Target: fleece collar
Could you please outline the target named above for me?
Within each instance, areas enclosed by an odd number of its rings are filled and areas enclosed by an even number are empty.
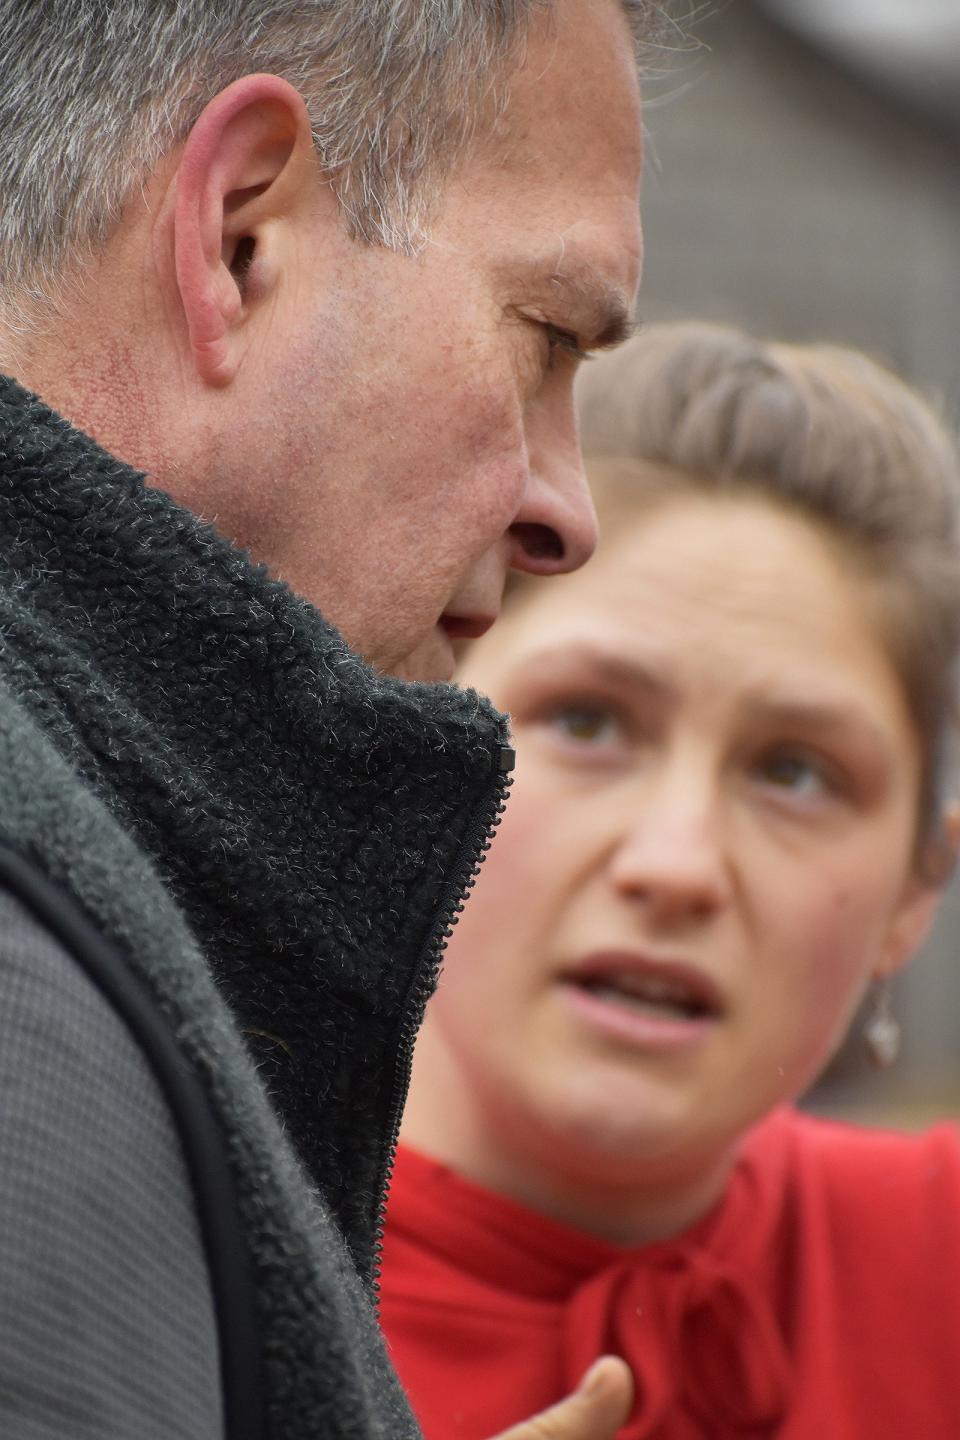
[[[378,1182],[372,1153],[366,1195],[357,1195],[356,1138],[390,1126],[405,1083],[406,1051],[434,977],[432,956],[471,874],[502,797],[501,756],[508,737],[504,719],[474,693],[383,679],[362,664],[316,610],[8,378],[0,378],[0,614],[3,678],[55,746],[151,858],[185,915],[254,1055],[290,1135],[336,1209],[368,1205]]]

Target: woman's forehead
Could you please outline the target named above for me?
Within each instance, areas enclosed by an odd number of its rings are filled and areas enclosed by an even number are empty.
[[[683,491],[654,508],[644,507],[604,541],[596,557],[578,573],[521,587],[500,627],[469,655],[461,677],[468,683],[496,685],[496,677],[515,667],[531,677],[573,664],[650,692],[686,689],[695,680],[740,692],[755,708],[766,702],[799,713],[805,705],[833,715],[850,710],[887,712],[895,729],[907,715],[902,688],[878,625],[868,583],[854,566],[848,572],[816,527],[759,499],[706,496]]]

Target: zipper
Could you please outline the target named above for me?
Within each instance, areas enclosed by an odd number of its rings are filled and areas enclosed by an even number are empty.
[[[515,751],[507,745],[498,748],[496,788],[489,805],[471,826],[461,846],[439,909],[434,931],[412,992],[402,1027],[394,1073],[389,1111],[389,1142],[376,1190],[375,1226],[370,1286],[376,1312],[379,1316],[381,1274],[388,1191],[395,1163],[401,1119],[410,1079],[414,1046],[423,1009],[435,986],[445,949],[491,845],[505,809],[515,762]]]

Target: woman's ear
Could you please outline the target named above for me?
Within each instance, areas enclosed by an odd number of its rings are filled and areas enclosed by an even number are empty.
[[[259,255],[266,227],[288,217],[297,205],[305,177],[304,168],[315,163],[309,118],[301,95],[277,75],[246,75],[219,93],[205,108],[187,136],[176,176],[176,196],[172,216],[175,282],[195,372],[202,382],[215,387],[231,383],[243,351],[240,337],[249,307],[271,287],[270,271]]]
[[[953,877],[960,857],[960,801],[955,801],[946,807],[936,845],[935,853],[931,857],[932,870],[941,888],[945,888]]]
[[[955,870],[960,849],[960,805],[954,803],[945,811],[938,834],[929,844],[921,864],[908,881],[889,930],[883,959],[874,972],[875,978],[888,978],[904,967],[924,943],[932,927],[945,890]]]

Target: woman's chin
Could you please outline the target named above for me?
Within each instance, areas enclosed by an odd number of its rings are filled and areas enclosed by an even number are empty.
[[[540,1137],[541,1163],[557,1165],[604,1185],[640,1183],[668,1168],[687,1168],[687,1159],[723,1148],[737,1129],[736,1117],[718,1114],[698,1087],[671,1086],[662,1081],[619,1074],[606,1065],[591,1075],[580,1074],[574,1090],[568,1084],[532,1111],[530,1129]]]

